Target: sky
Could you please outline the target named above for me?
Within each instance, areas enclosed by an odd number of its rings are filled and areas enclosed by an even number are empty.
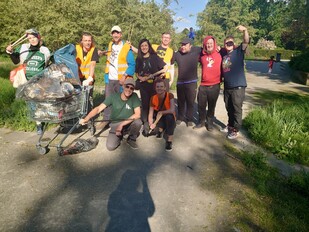
[[[178,5],[174,0],[169,8],[175,12],[174,21],[175,21],[174,26],[176,28],[176,32],[181,32],[183,29],[193,27],[194,29],[198,29],[197,25],[196,24],[197,14],[203,11],[208,1],[209,0],[178,0]],[[157,3],[162,3],[162,1],[158,0]]]

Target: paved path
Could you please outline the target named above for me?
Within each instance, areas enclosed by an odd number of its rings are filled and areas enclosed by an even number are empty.
[[[246,196],[246,191],[251,191],[251,187],[247,186],[241,175],[242,166],[238,161],[227,156],[223,146],[227,142],[225,135],[216,130],[211,133],[204,130],[196,131],[182,125],[176,128],[173,151],[168,153],[164,149],[164,142],[153,137],[148,138],[140,137],[138,141],[140,150],[133,150],[125,143],[113,153],[105,149],[105,138],[108,132],[103,132],[99,138],[100,142],[95,150],[70,156],[59,157],[55,149],[51,148],[50,152],[43,156],[39,156],[34,146],[37,141],[36,133],[15,132],[5,129],[0,129],[0,231],[104,231],[108,228],[123,227],[125,231],[136,231],[136,227],[146,232],[148,227],[153,232],[171,232],[230,231],[235,229],[233,225],[236,213],[232,202]],[[267,62],[247,62],[248,76],[248,95],[245,105],[245,115],[252,105],[260,104],[254,100],[253,92],[266,89],[308,93],[308,88],[288,81],[279,66],[275,65],[273,76],[266,74]],[[218,122],[217,129],[227,121],[221,93],[216,113]],[[241,147],[249,146],[250,142],[242,135],[240,139],[231,143]],[[45,137],[53,137],[53,131],[49,131]],[[85,138],[91,136],[86,133]]]

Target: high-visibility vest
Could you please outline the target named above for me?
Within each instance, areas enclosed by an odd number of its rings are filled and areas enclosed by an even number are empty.
[[[160,111],[159,106],[160,108],[159,103],[159,96],[160,95],[156,94],[152,97],[152,104],[155,111]],[[169,98],[170,94],[167,92],[166,91],[166,96],[164,102],[164,107],[166,110],[170,109],[170,96]],[[176,119],[175,111],[173,114]]]
[[[166,50],[164,58],[163,56],[163,61],[168,65],[168,69],[165,75],[166,80],[167,79],[170,79],[171,64],[171,60],[173,56],[174,51],[170,48],[169,47]],[[159,46],[160,45],[154,44],[152,46],[155,51],[157,51],[157,50]]]
[[[77,44],[76,46],[76,50],[77,54],[76,57],[76,61],[78,65],[79,69],[79,77],[87,79],[89,77],[90,65],[92,57],[95,47],[93,46],[91,47],[86,56],[84,60],[83,51],[83,49],[81,45]],[[93,77],[94,79],[94,76]]]
[[[118,79],[121,79],[126,70],[127,70],[128,66],[126,58],[127,58],[127,55],[130,49],[130,45],[127,43],[122,42],[124,41],[120,41],[123,43],[123,47],[122,47],[118,56]],[[105,73],[109,74],[109,68],[111,65],[109,61],[111,54],[113,42],[110,42],[108,48],[107,59],[106,64]]]

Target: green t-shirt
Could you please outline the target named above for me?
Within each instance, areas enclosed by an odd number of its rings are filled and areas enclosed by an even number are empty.
[[[136,93],[133,93],[129,99],[125,101],[121,99],[121,93],[115,93],[106,98],[104,102],[102,103],[108,106],[112,106],[111,116],[111,120],[117,122],[124,120],[122,119],[127,119],[134,114],[134,109],[141,106],[141,103]]]

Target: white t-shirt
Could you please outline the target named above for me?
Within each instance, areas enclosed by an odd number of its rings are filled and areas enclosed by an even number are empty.
[[[118,80],[118,57],[121,50],[123,46],[123,42],[121,41],[118,45],[114,44],[112,45],[112,49],[111,54],[109,58],[110,65],[109,68],[109,79],[112,80]]]

